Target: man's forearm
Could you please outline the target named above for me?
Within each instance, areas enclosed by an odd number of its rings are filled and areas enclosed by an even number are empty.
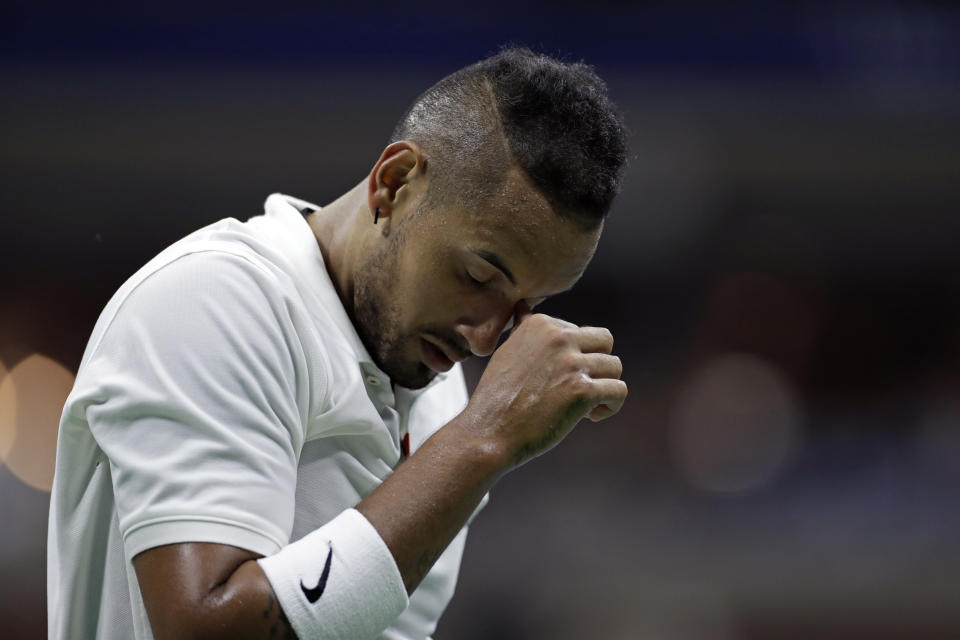
[[[506,470],[504,460],[508,457],[491,442],[477,437],[466,422],[470,418],[462,414],[433,435],[387,479],[357,506],[381,536],[394,557],[408,592],[412,593],[440,555],[468,520],[484,495]]]
[[[481,499],[503,471],[501,452],[474,437],[462,418],[457,418],[432,436],[382,484],[357,506],[389,549],[408,593],[412,592],[471,515]],[[154,548],[134,558],[155,638],[296,638],[273,585],[252,551],[221,545],[190,543]],[[168,591],[166,585],[179,584],[175,594]]]

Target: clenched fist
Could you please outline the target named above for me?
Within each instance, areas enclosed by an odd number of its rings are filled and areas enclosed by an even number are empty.
[[[613,336],[606,328],[579,327],[568,322],[542,314],[533,314],[524,306],[518,311],[512,333],[493,355],[464,413],[470,416],[470,423],[479,435],[502,451],[509,470],[550,449],[566,436],[583,416],[595,421],[603,420],[619,411],[627,394],[627,386],[620,378],[622,371],[620,359],[612,354]]]

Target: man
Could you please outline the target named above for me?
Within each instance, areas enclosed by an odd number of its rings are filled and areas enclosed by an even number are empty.
[[[426,638],[452,595],[468,521],[498,478],[559,442],[583,416],[600,420],[618,411],[627,392],[608,330],[574,325],[530,311],[545,298],[573,287],[591,260],[625,160],[624,130],[600,79],[584,64],[567,64],[520,49],[508,49],[439,81],[410,106],[367,178],[324,208],[280,193],[268,197],[264,216],[217,222],[175,243],[137,272],[110,300],[94,330],[61,422],[49,541],[48,598],[51,638]],[[469,403],[458,361],[495,351]]]

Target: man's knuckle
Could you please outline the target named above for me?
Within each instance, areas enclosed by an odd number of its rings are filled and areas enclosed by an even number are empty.
[[[618,378],[622,375],[623,371],[623,367],[621,359],[617,356],[612,356],[614,363],[614,368],[616,372],[616,377]]]
[[[566,346],[569,342],[569,330],[555,325],[548,330],[548,343],[555,348],[561,348]]]
[[[531,323],[535,326],[552,325],[551,319],[548,315],[541,313],[537,313],[529,317],[526,321]]]
[[[594,390],[594,386],[592,380],[586,375],[580,374],[572,377],[571,384],[573,396],[578,400],[584,400],[592,397]]]
[[[582,358],[580,355],[571,351],[566,351],[561,357],[561,365],[566,371],[579,372],[584,369]],[[583,377],[581,376],[577,376],[578,379]]]

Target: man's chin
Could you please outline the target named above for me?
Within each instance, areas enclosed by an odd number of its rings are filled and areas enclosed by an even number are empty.
[[[421,362],[418,362],[411,367],[404,367],[401,369],[393,367],[386,367],[382,365],[378,365],[390,378],[393,384],[413,390],[420,389],[426,386],[436,377],[437,373]]]
[[[420,389],[426,386],[436,377],[437,373],[424,365],[418,365],[419,370],[418,375],[409,377],[402,377],[390,378],[398,385],[410,389]]]

